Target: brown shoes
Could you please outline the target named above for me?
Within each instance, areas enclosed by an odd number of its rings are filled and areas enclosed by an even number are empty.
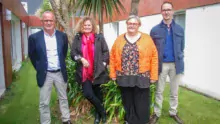
[[[170,115],[170,117],[174,119],[178,124],[183,124],[183,122],[178,115]],[[155,113],[150,120],[149,124],[156,124],[157,120],[158,121],[159,118]]]
[[[170,117],[174,119],[178,124],[183,124],[183,122],[177,114],[175,115],[170,115]]]
[[[151,118],[149,124],[156,124],[157,120],[158,122],[159,117],[155,114],[151,116],[153,117]]]

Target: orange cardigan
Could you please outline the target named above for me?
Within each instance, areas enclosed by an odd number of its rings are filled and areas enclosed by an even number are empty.
[[[150,71],[150,79],[153,80],[158,80],[158,55],[156,47],[153,41],[150,36],[144,33],[140,32],[141,33],[141,37],[137,43],[139,54],[139,73],[143,73],[147,71]],[[110,53],[110,78],[116,78],[116,70],[118,71],[122,71],[121,59],[123,48],[126,43],[126,41],[124,37],[125,34],[122,34],[116,39]]]

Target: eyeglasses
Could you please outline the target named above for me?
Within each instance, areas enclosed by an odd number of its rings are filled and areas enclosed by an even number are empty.
[[[162,12],[171,12],[173,10],[171,9],[162,9]]]
[[[127,22],[127,25],[130,26],[139,26],[139,23],[135,23]]]
[[[53,20],[41,20],[45,23],[51,22],[50,23],[54,22],[54,20]]]

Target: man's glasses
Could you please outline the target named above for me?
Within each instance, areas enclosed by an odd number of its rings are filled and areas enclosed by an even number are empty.
[[[139,23],[135,23],[127,22],[127,25],[130,26],[139,26]]]
[[[173,10],[171,9],[162,9],[162,12],[171,12]]]
[[[54,22],[54,20],[53,20],[41,20],[45,23],[51,22],[50,23]]]

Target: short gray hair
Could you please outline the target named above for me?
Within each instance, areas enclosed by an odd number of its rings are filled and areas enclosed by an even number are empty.
[[[134,15],[130,15],[126,21],[126,24],[129,20],[134,19],[136,19],[138,21],[139,25],[141,25],[141,21],[139,17],[139,16]]]
[[[48,10],[44,12],[43,12],[41,16],[41,21],[43,19],[43,15],[47,13],[49,13],[53,14],[54,18],[55,21],[56,19],[54,13],[52,11],[48,11]]]

